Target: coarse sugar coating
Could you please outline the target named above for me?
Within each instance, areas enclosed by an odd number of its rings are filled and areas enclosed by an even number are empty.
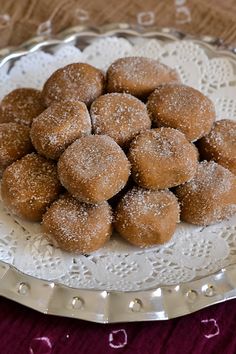
[[[105,86],[105,78],[102,71],[88,64],[84,63],[73,63],[59,69],[53,73],[45,83],[43,88],[42,95],[44,102],[45,106],[50,106],[52,102],[57,101],[76,101],[78,100],[83,102],[87,105],[89,105],[99,96],[103,94]]]
[[[43,216],[43,221],[42,225],[45,233],[53,237],[57,242],[60,248],[66,251],[74,252],[87,253],[94,251],[102,247],[106,241],[110,238],[112,230],[112,213],[111,208],[106,201],[99,204],[92,205],[90,204],[82,203],[67,194],[55,201]]]
[[[165,84],[159,86],[148,98],[147,106],[149,113],[154,125],[157,127],[163,126],[177,129],[184,133],[189,141],[194,141],[209,133],[215,120],[215,111],[214,106],[211,100],[199,91],[191,87],[180,84]]]
[[[40,221],[47,208],[57,197],[61,190],[61,186],[57,176],[57,170],[55,164],[34,153],[31,153],[18,160],[12,164],[4,171],[1,186],[2,199],[7,208],[14,214],[27,220],[32,221]]]
[[[43,112],[45,108],[42,99],[40,91],[32,88],[19,88],[12,91],[6,95],[3,99],[1,103],[0,119],[0,123],[14,122],[29,126],[32,124],[33,119]]]
[[[130,175],[128,180],[125,186],[115,195],[110,199],[108,201],[112,208],[114,209],[118,204],[123,196],[131,189],[135,186],[135,183],[131,175]]]
[[[121,147],[127,147],[131,140],[139,133],[151,127],[151,122],[145,104],[132,95],[123,93],[112,93],[101,96],[94,101],[90,110],[94,134],[101,134],[111,136]]]
[[[119,192],[126,185],[130,172],[130,164],[125,154],[116,142],[108,136],[104,135],[89,135],[76,140],[73,144],[69,146],[61,156],[58,162],[58,170],[59,178],[63,186],[75,197],[84,202],[96,204],[109,199]]]
[[[213,160],[228,169],[236,175],[236,121],[231,120],[227,119],[223,119],[216,122],[213,127],[209,134],[205,136],[197,142],[197,146],[200,153],[200,158],[208,160]]]
[[[30,128],[26,126],[16,123],[2,123],[0,126],[0,178],[5,168],[18,159],[31,152],[32,152],[33,148],[30,138]]]
[[[236,213],[236,176],[232,174],[229,170],[218,164],[213,161],[208,162],[204,161],[199,164],[196,174],[192,180],[176,188],[176,194],[180,203],[181,213],[181,220],[198,225],[210,225],[224,220],[230,217]]]
[[[142,247],[166,243],[170,240],[176,229],[176,225],[179,221],[179,207],[177,199],[173,193],[168,190],[163,190],[159,191],[155,190],[147,190],[137,187],[133,187],[121,200],[114,212],[114,226],[117,232],[125,239],[132,244]]]
[[[148,130],[140,134],[132,142],[128,154],[128,158],[131,164],[132,177],[139,186],[149,189],[161,189],[170,188],[181,184],[192,179],[197,169],[198,161],[198,153],[196,147],[186,139],[183,133],[175,129],[162,127],[160,128]]]
[[[74,141],[78,138],[91,133],[91,120],[86,105],[82,102],[76,101],[74,102],[54,102],[40,115],[34,119],[30,133],[33,144],[38,153],[48,158],[54,159],[58,159],[64,150]]]
[[[107,74],[107,92],[124,92],[129,93],[137,97],[144,99],[152,92],[153,92],[155,88],[161,84],[169,82],[179,82],[180,80],[179,76],[175,70],[163,64],[159,61],[154,59],[143,57],[125,57],[119,59],[112,63],[108,69]]]

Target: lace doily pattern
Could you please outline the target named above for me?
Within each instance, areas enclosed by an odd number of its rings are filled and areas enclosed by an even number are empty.
[[[140,249],[130,245],[116,235],[106,244],[104,248],[90,255],[77,255],[64,252],[44,237],[40,225],[24,221],[9,214],[0,200],[0,259],[14,266],[22,272],[43,279],[56,281],[75,288],[117,290],[123,291],[132,290],[143,290],[162,285],[171,285],[181,283],[205,276],[236,262],[236,216],[225,222],[204,228],[181,223],[171,241],[166,245],[144,249]],[[227,118],[236,119],[236,62],[225,57],[210,55],[199,45],[191,41],[179,41],[164,43],[158,40],[141,39],[131,44],[126,38],[112,38],[97,39],[82,51],[74,46],[70,45],[59,46],[52,54],[41,51],[29,54],[16,61],[12,67],[7,64],[0,69],[0,100],[5,94],[18,87],[32,87],[41,89],[44,82],[56,69],[73,62],[86,62],[104,70],[117,58],[125,56],[143,56],[160,59],[164,63],[177,69],[183,82],[200,90],[210,97],[216,105],[217,119]]]

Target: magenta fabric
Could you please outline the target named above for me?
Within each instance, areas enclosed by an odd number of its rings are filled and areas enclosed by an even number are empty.
[[[189,354],[208,353],[231,354],[236,353],[236,299],[197,312],[191,315],[169,321],[110,324],[106,325],[91,323],[74,319],[45,315],[0,297],[0,354],[49,354],[54,353],[67,354],[118,354],[122,353],[147,354]]]

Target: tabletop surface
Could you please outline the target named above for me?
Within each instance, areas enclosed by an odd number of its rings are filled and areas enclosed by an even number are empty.
[[[207,308],[188,316],[167,321],[155,322],[129,323],[102,325],[66,318],[44,315],[8,300],[0,298],[0,354],[12,354],[89,353],[100,353],[173,354],[222,353],[227,354],[236,353],[236,338],[235,334],[236,316],[236,300],[234,300]],[[38,34],[55,34],[71,26],[82,25],[96,26],[112,23],[123,22],[138,26],[147,28],[155,26],[176,28],[182,31],[196,35],[209,35],[222,38],[225,43],[236,47],[236,0],[138,0],[66,0],[0,0],[0,47],[19,45],[24,41]]]
[[[228,44],[236,44],[236,0],[147,0],[143,1],[139,0],[69,0],[17,0],[0,0],[1,9],[0,14],[0,47],[11,45],[17,45],[37,34],[55,34],[69,27],[79,25],[84,25],[97,26],[111,23],[124,22],[136,26],[149,27],[153,26],[172,27],[192,34],[199,35],[203,34],[220,37]]]

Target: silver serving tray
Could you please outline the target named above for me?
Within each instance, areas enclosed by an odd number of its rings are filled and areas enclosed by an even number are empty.
[[[153,289],[142,291],[125,292],[98,290],[77,289],[68,287],[61,284],[47,281],[24,274],[12,266],[0,261],[0,295],[43,313],[76,318],[101,323],[161,320],[165,320],[189,314],[208,306],[231,299],[236,298],[236,265],[231,265],[213,274],[200,279],[172,286],[163,286]],[[22,56],[40,49],[49,50],[54,46],[67,43],[78,45],[81,49],[96,38],[103,36],[121,36],[131,40],[139,37],[156,38],[167,41],[172,41],[178,39],[190,39],[211,51],[218,56],[225,55],[236,61],[236,48],[225,46],[220,39],[206,36],[200,38],[196,38],[168,28],[143,30],[137,29],[126,24],[117,24],[98,28],[76,27],[67,30],[55,37],[35,37],[17,48],[8,47],[0,50],[0,67],[6,64],[10,64]]]

